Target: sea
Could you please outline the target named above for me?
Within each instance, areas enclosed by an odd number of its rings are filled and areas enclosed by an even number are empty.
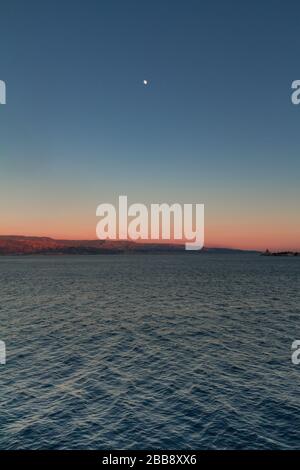
[[[264,257],[257,254],[179,253],[175,254],[128,254],[85,256],[4,256],[0,258],[0,340],[6,343],[6,364],[0,366],[0,449],[114,449],[196,450],[221,449],[300,449],[300,366],[292,363],[292,342],[300,339],[300,257]]]

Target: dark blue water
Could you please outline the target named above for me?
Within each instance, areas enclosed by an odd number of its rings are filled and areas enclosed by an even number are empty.
[[[300,258],[267,258],[256,255],[142,255],[34,257],[0,257],[0,339],[7,342],[7,364],[0,367],[0,449],[291,449],[300,447],[300,367],[291,364],[291,342],[300,338]]]

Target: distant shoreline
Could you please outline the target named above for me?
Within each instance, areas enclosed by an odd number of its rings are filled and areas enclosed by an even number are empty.
[[[199,251],[187,251],[184,244],[146,243],[126,241],[90,240],[57,240],[52,238],[46,237],[16,236],[0,236],[0,256],[25,255],[88,255],[111,254],[130,254],[153,253],[162,253],[169,254],[184,253],[189,254],[226,253],[236,254],[241,253],[260,253],[259,251],[253,250],[244,250],[228,248],[219,248],[205,247]]]
[[[264,252],[260,254],[263,256],[272,256],[289,257],[300,256],[300,254],[299,252],[289,251],[269,252],[271,251],[267,250]]]

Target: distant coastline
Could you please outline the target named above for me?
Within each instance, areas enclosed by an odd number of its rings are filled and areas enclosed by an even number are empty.
[[[287,251],[271,252],[268,250],[267,250],[261,254],[263,255],[261,256],[283,256],[287,257],[300,256],[300,253],[295,251]]]
[[[11,255],[83,255],[112,254],[167,253],[173,254],[176,253],[198,254],[213,253],[259,253],[258,251],[252,250],[245,250],[226,248],[217,248],[205,247],[200,251],[186,251],[184,244],[148,243],[141,243],[129,241],[115,241],[93,240],[57,240],[52,238],[46,237],[16,236],[0,236],[0,256]]]

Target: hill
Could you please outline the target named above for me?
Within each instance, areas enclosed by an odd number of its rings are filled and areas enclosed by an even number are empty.
[[[0,236],[0,255],[21,255],[44,254],[96,254],[131,253],[149,253],[153,252],[162,253],[176,253],[180,252],[193,253],[198,253],[200,252],[186,252],[184,245],[174,244],[145,243],[126,241],[83,240],[57,240],[52,238],[46,237],[16,236]],[[204,248],[201,253],[234,253],[243,252],[242,250],[238,250],[223,248]]]

